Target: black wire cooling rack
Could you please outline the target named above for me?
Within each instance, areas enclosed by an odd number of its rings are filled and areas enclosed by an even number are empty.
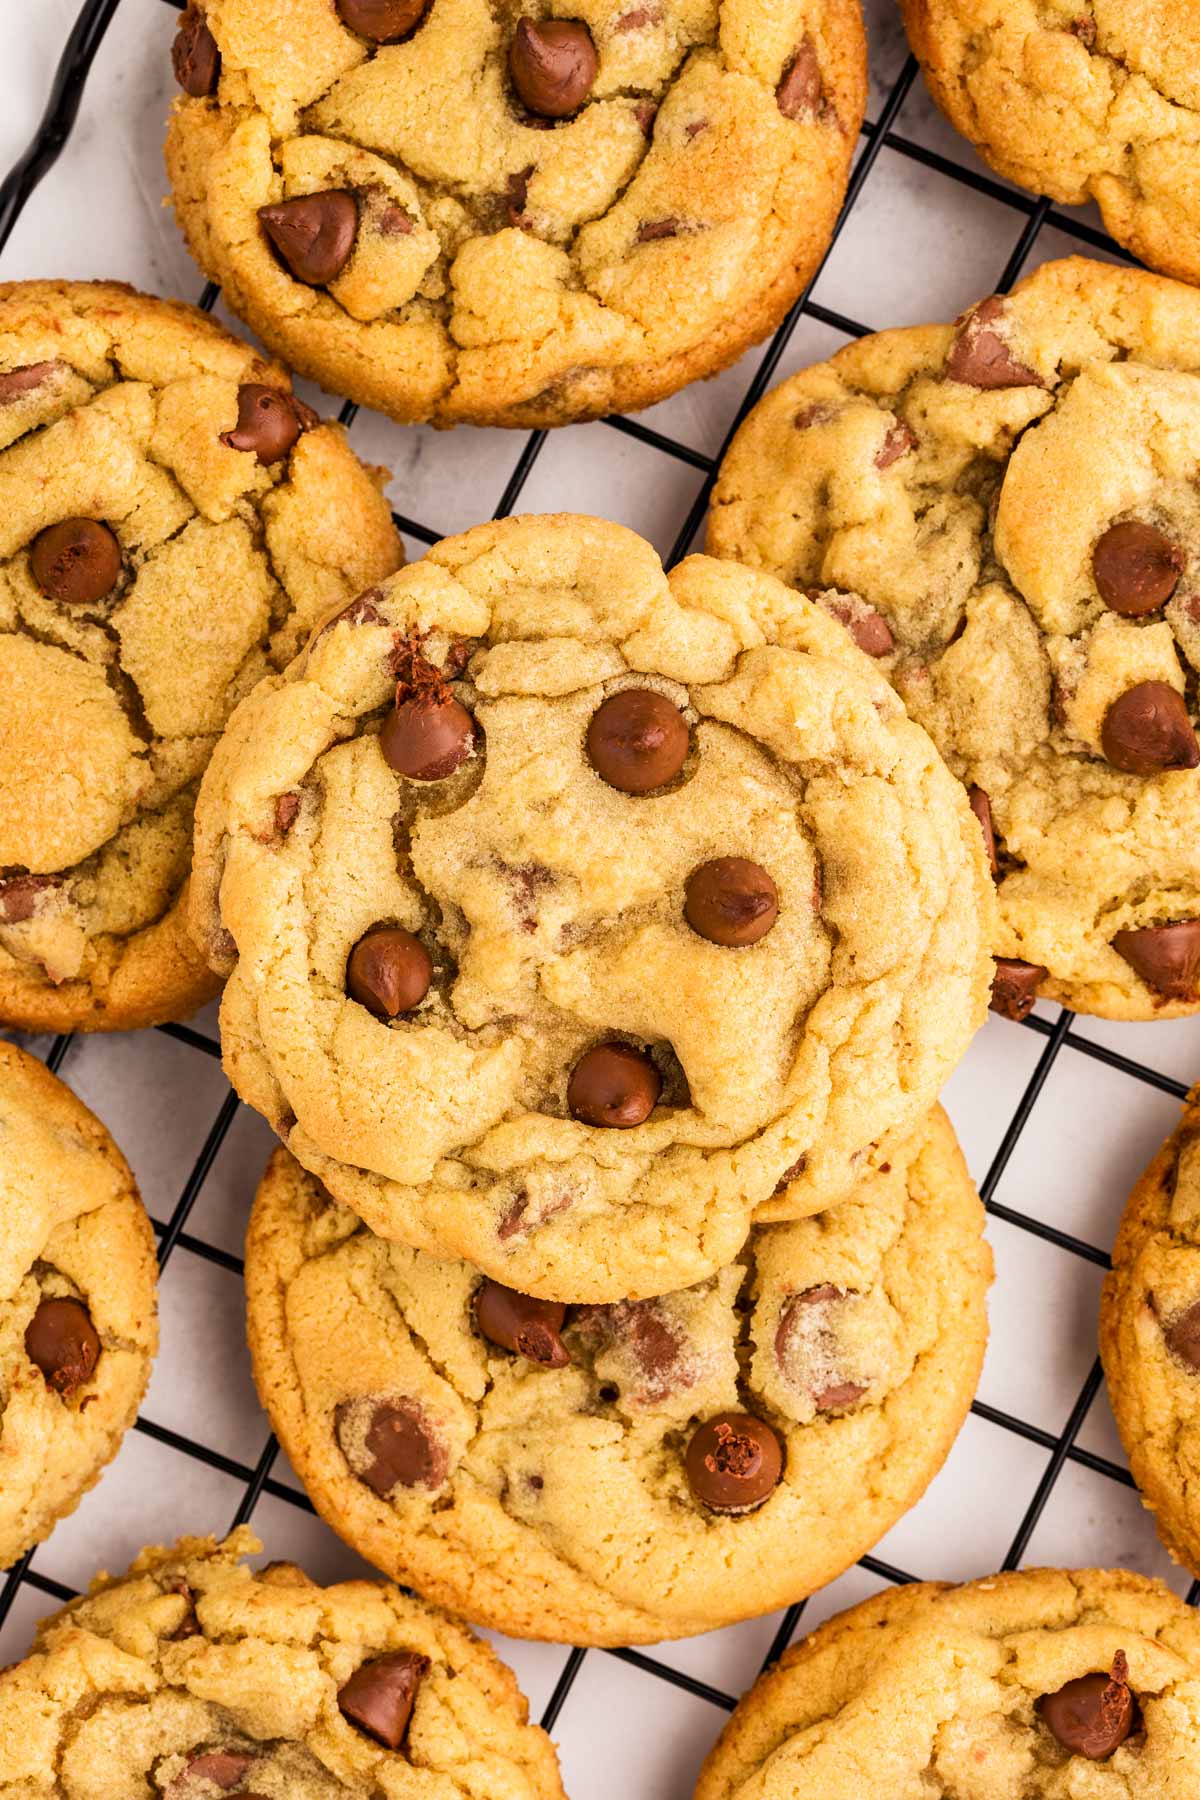
[[[919,71],[910,55],[887,93],[876,119],[863,125],[859,152],[833,242],[845,227],[883,146],[1000,203],[1012,216],[1016,236],[997,289],[1011,287],[1048,224],[1081,247],[1127,262],[1133,260],[1104,233],[977,170],[960,164],[896,131],[897,118]],[[1064,1045],[1181,1101],[1186,1085],[1074,1030],[1074,1015],[1064,1010],[1053,1020],[1035,1013],[1023,1025],[1045,1042],[980,1187],[992,1215],[1093,1265],[1110,1266],[1106,1252],[1067,1231],[995,1199],[996,1190]],[[93,61],[122,0],[86,0],[67,38],[42,118],[30,144],[0,185],[0,254],[35,189],[56,161],[71,134]],[[673,564],[688,552],[704,519],[719,464],[737,427],[769,385],[799,321],[806,317],[853,338],[871,328],[812,299],[819,269],[761,357],[717,454],[711,457],[632,418],[612,415],[594,426],[625,434],[702,472],[704,479],[679,529],[668,561]],[[1002,1562],[1005,1569],[1018,1566],[1065,1466],[1074,1463],[1127,1488],[1134,1485],[1127,1469],[1076,1442],[1103,1379],[1098,1358],[1092,1363],[1060,1434],[977,1400],[974,1415],[1050,1453]],[[270,1436],[253,1468],[142,1415],[134,1430],[241,1483],[244,1492],[229,1527],[248,1522],[263,1494],[312,1513],[304,1494],[272,1476],[279,1445]],[[189,1215],[238,1111],[239,1101],[227,1092],[166,1223],[156,1222],[160,1268],[179,1246],[240,1276],[241,1259],[187,1231]],[[588,1655],[610,1655],[721,1709],[732,1709],[735,1697],[644,1652],[627,1649],[569,1652],[540,1719],[551,1730]],[[23,1585],[61,1602],[73,1598],[73,1590],[32,1567],[32,1552],[7,1573],[0,1588],[0,1628]],[[516,457],[494,516],[511,514],[544,447],[546,431],[512,435]],[[784,1611],[762,1665],[776,1660],[797,1632],[805,1608],[803,1602]],[[219,1058],[219,1044],[185,1024],[157,1028],[202,1057]],[[876,1579],[901,1584],[918,1577],[869,1555],[859,1565]],[[410,538],[429,546],[441,534],[397,512],[395,523]],[[44,1060],[58,1071],[72,1039],[56,1037]],[[211,311],[220,290],[208,282],[198,301]],[[359,408],[347,400],[337,416],[350,427]],[[1188,1603],[1200,1603],[1200,1581],[1192,1582]]]

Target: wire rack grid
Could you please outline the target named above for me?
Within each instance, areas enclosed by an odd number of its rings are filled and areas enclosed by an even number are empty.
[[[933,1577],[961,1578],[1031,1562],[1120,1563],[1162,1574],[1195,1605],[1200,1589],[1168,1563],[1138,1502],[1105,1404],[1094,1346],[1097,1291],[1122,1200],[1200,1068],[1200,1022],[1117,1028],[1042,1006],[1020,1027],[993,1018],[948,1086],[946,1098],[988,1208],[999,1276],[992,1303],[993,1337],[979,1398],[942,1476],[872,1555],[822,1593],[773,1617],[651,1652],[498,1643],[559,1743],[572,1800],[600,1800],[617,1783],[638,1800],[687,1800],[698,1763],[739,1691],[799,1633],[880,1585]],[[873,94],[836,237],[822,266],[772,340],[718,380],[636,418],[616,417],[557,433],[565,453],[545,456],[547,433],[407,433],[344,402],[339,413],[360,453],[399,465],[396,522],[416,552],[493,505],[495,514],[560,507],[601,512],[647,530],[671,562],[696,545],[719,460],[738,423],[775,378],[880,325],[944,316],[1051,255],[1080,251],[1127,261],[1086,212],[1063,213],[993,177],[929,106],[889,0],[866,0],[872,44]],[[323,1578],[361,1567],[319,1523],[256,1406],[241,1336],[239,1231],[270,1137],[224,1083],[212,1009],[195,1022],[119,1038],[23,1039],[106,1117],[134,1163],[155,1219],[162,1275],[163,1353],[141,1417],[113,1467],[71,1520],[0,1580],[0,1665],[22,1652],[35,1616],[72,1596],[98,1566],[120,1567],[144,1541],[253,1521],[273,1554],[295,1554]],[[44,114],[0,188],[0,275],[119,273],[141,286],[185,292],[170,224],[144,226],[159,175],[143,158],[165,112],[173,0],[86,0],[71,24],[67,0],[48,0],[35,49],[52,74]],[[106,266],[71,205],[124,209],[118,178],[141,196],[139,221]],[[198,303],[212,311],[220,294],[208,283]],[[630,1722],[614,1744],[614,1707]]]

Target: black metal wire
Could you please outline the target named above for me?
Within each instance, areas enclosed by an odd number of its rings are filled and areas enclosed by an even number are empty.
[[[1134,260],[1102,232],[975,169],[960,166],[895,129],[918,68],[910,56],[893,84],[878,119],[864,124],[860,151],[830,248],[845,224],[884,147],[997,201],[1022,221],[997,287],[1005,290],[1019,277],[1045,225],[1127,262]],[[1065,1010],[1053,1022],[1034,1014],[1024,1024],[1046,1042],[980,1189],[991,1214],[1098,1267],[1109,1265],[1105,1251],[996,1199],[996,1191],[1056,1060],[1065,1046],[1178,1099],[1188,1092],[1184,1084],[1086,1037]],[[39,129],[0,187],[0,249],[7,240],[29,198],[58,157],[75,122],[88,74],[120,0],[85,0],[62,54]],[[812,298],[824,261],[764,352],[717,454],[707,454],[636,419],[612,415],[602,424],[699,471],[705,477],[679,532],[670,559],[673,563],[689,549],[704,518],[716,473],[735,431],[769,385],[800,317],[807,317],[854,339],[871,328]],[[1064,1467],[1071,1462],[1129,1489],[1133,1484],[1128,1470],[1078,1446],[1076,1439],[1101,1384],[1099,1362],[1090,1369],[1062,1432],[1058,1435],[976,1399],[972,1411],[979,1419],[1048,1451],[1046,1466],[1011,1542],[1004,1567],[1019,1564]],[[272,1476],[279,1445],[269,1435],[252,1467],[142,1415],[135,1428],[143,1435],[240,1483],[243,1491],[232,1523],[248,1521],[263,1494],[312,1515],[315,1509],[304,1492]],[[239,1107],[231,1092],[223,1100],[168,1220],[158,1225],[160,1267],[179,1248],[240,1276],[241,1258],[186,1231],[187,1221]],[[629,1649],[610,1652],[626,1664],[725,1710],[734,1704],[732,1697],[644,1652]],[[60,1602],[72,1598],[72,1590],[38,1571],[32,1551],[8,1572],[0,1589],[0,1627],[22,1585]],[[513,511],[546,441],[546,431],[534,431],[525,439],[496,509],[497,518]],[[541,1719],[544,1728],[553,1729],[588,1653],[570,1649]],[[776,1662],[803,1622],[804,1601],[783,1611],[762,1666]],[[159,1026],[171,1039],[208,1058],[220,1056],[219,1043],[189,1025]],[[901,1585],[917,1578],[889,1562],[867,1555],[859,1565],[879,1580]],[[435,544],[445,533],[395,512],[396,527],[417,543]],[[57,1072],[73,1040],[66,1034],[54,1039],[45,1062]],[[198,303],[209,312],[219,298],[219,288],[208,281]],[[359,408],[347,399],[337,415],[349,430]],[[1190,1603],[1200,1602],[1199,1580],[1187,1595]]]

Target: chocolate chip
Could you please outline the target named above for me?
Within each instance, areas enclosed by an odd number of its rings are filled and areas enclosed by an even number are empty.
[[[761,1505],[777,1485],[782,1471],[783,1458],[781,1441],[770,1425],[748,1414],[727,1411],[699,1425],[688,1445],[685,1462],[687,1476],[695,1498],[713,1511],[740,1514]]]
[[[361,1665],[338,1692],[338,1708],[348,1722],[386,1748],[397,1751],[404,1739],[419,1687],[430,1667],[430,1660],[422,1654],[396,1650]]]
[[[1046,386],[1035,370],[1017,361],[996,327],[1006,312],[1006,304],[1002,296],[991,296],[972,309],[961,322],[946,359],[947,378],[985,390],[1000,389],[1021,386]]]
[[[546,1368],[565,1367],[572,1359],[560,1336],[566,1316],[566,1305],[524,1295],[486,1278],[476,1292],[474,1304],[475,1322],[481,1334],[492,1343]]]
[[[1125,1654],[1119,1650],[1114,1657],[1111,1674],[1093,1673],[1070,1681],[1057,1691],[1040,1698],[1036,1707],[1057,1741],[1071,1753],[1097,1762],[1109,1758],[1134,1729],[1137,1713],[1136,1702],[1127,1681],[1128,1669]]]
[[[899,420],[888,429],[882,445],[875,455],[874,464],[878,470],[885,470],[917,446],[918,440],[916,435],[905,421]]]
[[[895,647],[894,635],[886,618],[865,602],[835,597],[821,602],[823,609],[845,626],[860,650],[875,659],[891,654]]]
[[[804,1154],[786,1168],[777,1181],[772,1194],[779,1194],[785,1191],[790,1184],[806,1171],[808,1159],[807,1154]]]
[[[348,28],[373,43],[382,44],[398,42],[414,30],[427,10],[428,0],[336,0],[339,16]]]
[[[1111,941],[1113,949],[1129,964],[1145,983],[1165,999],[1188,1002],[1196,999],[1200,982],[1200,919],[1187,919],[1154,926],[1118,931]]]
[[[1162,608],[1177,588],[1185,560],[1179,547],[1153,525],[1131,519],[1111,525],[1096,543],[1092,557],[1093,574],[1100,596],[1112,610],[1124,617],[1140,617]]]
[[[519,98],[530,112],[542,118],[563,119],[575,113],[589,97],[598,69],[598,56],[589,29],[580,21],[551,19],[540,23],[523,17],[518,23],[509,50],[510,75]]]
[[[662,11],[657,7],[638,6],[619,16],[615,21],[612,28],[615,33],[626,33],[641,29],[648,25],[656,25],[662,21]]]
[[[292,791],[281,795],[276,800],[274,810],[274,820],[275,834],[280,837],[286,836],[295,822],[301,807],[300,793]]]
[[[1128,689],[1113,702],[1106,713],[1101,728],[1101,745],[1109,764],[1123,772],[1147,776],[1164,770],[1196,768],[1200,763],[1200,749],[1183,696],[1170,684],[1160,681],[1144,681]]]
[[[1032,964],[1021,960],[996,957],[990,1002],[991,1009],[1001,1016],[1017,1022],[1023,1020],[1031,1012],[1037,996],[1037,989],[1049,972],[1045,966]]]
[[[635,233],[635,242],[644,243],[674,238],[679,235],[682,228],[682,222],[679,218],[671,216],[642,222]]]
[[[832,1284],[817,1284],[795,1295],[783,1311],[776,1331],[775,1350],[777,1360],[786,1372],[793,1357],[793,1339],[814,1329],[807,1322],[811,1309],[821,1309],[815,1322],[815,1342],[827,1370],[837,1355],[837,1338],[828,1310],[846,1300],[848,1293]],[[815,1407],[822,1412],[844,1410],[855,1404],[868,1391],[865,1385],[849,1381],[836,1381],[810,1391]]]
[[[172,63],[177,84],[191,97],[208,97],[216,91],[220,68],[220,54],[215,40],[200,9],[190,4],[182,14],[172,46]]]
[[[982,831],[985,849],[991,874],[995,877],[999,868],[995,833],[989,797],[983,789],[973,785],[968,790],[968,798],[971,809],[978,820]]]
[[[510,226],[519,227],[524,223],[524,210],[527,198],[529,180],[534,172],[534,165],[530,165],[522,171],[510,173],[507,180],[505,204],[506,215]]]
[[[227,1750],[217,1750],[202,1753],[192,1758],[183,1773],[185,1780],[197,1782],[207,1781],[224,1791],[231,1790],[252,1767],[256,1759],[252,1754]]]
[[[760,865],[741,857],[721,857],[702,864],[690,873],[685,886],[684,917],[698,936],[723,947],[746,947],[757,943],[771,930],[779,915],[778,891],[772,878]]]
[[[661,1093],[661,1080],[658,1070],[647,1055],[623,1043],[609,1043],[595,1046],[584,1054],[572,1070],[567,1089],[567,1106],[576,1119],[596,1127],[626,1129],[640,1125],[651,1115]]]
[[[54,374],[57,365],[51,361],[44,361],[0,372],[0,407],[13,404],[26,394],[35,390]]]
[[[38,874],[27,874],[0,879],[0,921],[7,923],[20,923],[30,919],[37,907],[38,897],[44,892],[57,889],[64,884],[64,878],[58,875]]]
[[[73,517],[45,529],[34,538],[30,551],[31,571],[39,590],[49,598],[65,605],[92,605],[110,594],[121,574],[122,554],[119,541],[107,525],[89,518]]]
[[[644,135],[648,138],[652,137],[653,128],[658,109],[657,104],[650,102],[641,102],[634,106],[634,117]]]
[[[1200,1372],[1200,1301],[1196,1301],[1183,1311],[1174,1315],[1162,1328],[1164,1339],[1169,1350],[1191,1370]]]
[[[398,701],[381,730],[380,749],[390,767],[409,778],[424,781],[439,781],[454,773],[470,754],[474,741],[474,721],[465,707],[447,690],[442,693],[420,694]]]
[[[262,466],[269,466],[287,456],[304,429],[316,416],[289,394],[277,388],[255,383],[239,385],[237,426],[232,430],[221,434],[221,443],[234,450],[254,453]]]
[[[370,589],[351,601],[325,622],[318,635],[323,635],[341,621],[352,626],[366,623],[375,624],[384,624],[386,619],[375,603],[384,599],[381,589]]]
[[[633,1365],[636,1377],[629,1397],[640,1405],[657,1404],[669,1395],[694,1384],[698,1371],[694,1360],[685,1357],[686,1340],[670,1319],[664,1315],[661,1300],[649,1300],[637,1302],[622,1302],[594,1309],[593,1322],[602,1340],[616,1347]],[[619,1389],[612,1397],[619,1398]]]
[[[812,43],[806,40],[797,51],[785,70],[776,90],[776,99],[781,114],[792,121],[802,117],[818,117],[823,105],[823,94],[820,69],[816,52]]]
[[[688,726],[677,706],[661,694],[651,689],[627,688],[607,697],[592,715],[587,728],[586,751],[593,768],[607,784],[627,794],[642,795],[666,785],[680,772],[687,757],[689,744]]]
[[[397,927],[375,926],[354,945],[347,962],[346,983],[348,994],[377,1017],[391,1019],[414,1009],[425,997],[432,982],[433,966],[428,953],[418,939],[407,931]]]
[[[321,286],[333,281],[349,261],[358,227],[358,206],[353,196],[344,190],[332,189],[259,207],[258,216],[268,237],[296,280],[311,286]]]
[[[396,1487],[438,1489],[446,1478],[448,1456],[419,1402],[404,1396],[391,1399],[361,1399],[338,1402],[334,1413],[335,1436],[353,1472],[378,1495],[386,1498]]]
[[[1087,50],[1093,48],[1097,39],[1097,27],[1094,19],[1085,15],[1081,15],[1073,20],[1067,28],[1070,33],[1078,38]]]
[[[39,1368],[47,1383],[57,1393],[66,1399],[91,1378],[99,1360],[101,1344],[87,1308],[77,1300],[69,1298],[46,1299],[40,1302],[25,1332],[25,1348],[30,1360]]]

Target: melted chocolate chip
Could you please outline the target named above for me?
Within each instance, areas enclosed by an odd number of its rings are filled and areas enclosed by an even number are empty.
[[[1106,1760],[1124,1742],[1134,1728],[1137,1715],[1136,1702],[1127,1681],[1128,1669],[1124,1652],[1117,1652],[1109,1675],[1095,1672],[1067,1682],[1063,1687],[1039,1700],[1038,1711],[1058,1742],[1071,1753],[1095,1761]]]
[[[598,57],[589,29],[580,21],[551,19],[540,23],[524,17],[518,23],[510,45],[509,68],[514,88],[525,107],[532,113],[546,119],[564,119],[575,113],[588,99],[598,70]]]
[[[908,424],[902,420],[898,420],[887,430],[883,443],[873,459],[876,470],[885,470],[911,451],[917,447],[918,440],[916,435]]]
[[[984,390],[1026,386],[1045,387],[1044,383],[1036,371],[1017,361],[997,328],[1007,309],[1003,296],[991,296],[972,309],[960,323],[946,360],[947,378]]]
[[[193,1783],[207,1781],[223,1791],[232,1790],[257,1760],[252,1754],[223,1749],[199,1753],[189,1761],[183,1773],[181,1788],[188,1788]]]
[[[648,1055],[622,1043],[609,1043],[595,1046],[584,1054],[572,1070],[567,1089],[567,1105],[575,1118],[594,1127],[627,1129],[642,1124],[652,1113],[661,1092],[661,1076]]]
[[[760,865],[741,857],[721,857],[702,864],[690,874],[685,885],[684,915],[691,928],[701,937],[722,947],[745,947],[753,945],[769,933],[778,918],[778,892],[772,877]]]
[[[1192,1371],[1200,1372],[1200,1299],[1181,1312],[1176,1314],[1162,1327],[1164,1339],[1169,1350]]]
[[[352,626],[364,623],[385,624],[385,619],[375,603],[383,598],[381,590],[371,588],[351,601],[325,622],[318,635],[323,635],[341,621]]]
[[[433,966],[428,953],[417,938],[402,928],[377,926],[365,934],[352,949],[347,964],[346,979],[347,993],[377,1017],[391,1019],[414,1009],[425,997],[432,982]]]
[[[382,1498],[398,1487],[437,1489],[443,1484],[448,1466],[447,1452],[418,1401],[404,1397],[341,1401],[334,1410],[335,1436],[354,1474]]]
[[[572,1359],[560,1336],[567,1315],[565,1305],[524,1295],[486,1278],[476,1292],[474,1304],[475,1322],[480,1333],[492,1343],[545,1368],[559,1368],[567,1365]]]
[[[258,215],[266,234],[295,279],[309,286],[323,286],[335,279],[350,259],[358,227],[358,207],[353,195],[344,190],[327,190],[259,207]]]
[[[409,35],[422,20],[430,0],[336,0],[338,14],[348,29],[376,44],[396,43]]]
[[[1110,705],[1101,726],[1101,745],[1110,765],[1127,774],[1149,775],[1165,770],[1194,768],[1200,765],[1200,749],[1183,696],[1167,682],[1143,681],[1128,689]]]
[[[1111,941],[1113,949],[1129,964],[1145,983],[1165,999],[1185,1002],[1195,1000],[1200,986],[1200,919],[1190,919],[1136,929],[1124,929],[1116,933]]]
[[[101,1343],[87,1308],[77,1300],[69,1298],[47,1298],[40,1302],[25,1332],[25,1352],[43,1375],[48,1385],[63,1398],[69,1398],[92,1377],[101,1353]]]
[[[607,784],[626,794],[642,795],[664,786],[680,773],[690,748],[688,726],[677,706],[658,691],[626,687],[603,701],[589,720],[586,737],[586,751],[593,768]]]
[[[688,1444],[685,1461],[686,1473],[695,1498],[711,1510],[724,1513],[748,1512],[764,1502],[779,1482],[783,1461],[781,1440],[768,1423],[747,1414],[730,1412],[717,1415],[699,1426]]]
[[[777,104],[782,115],[790,120],[819,117],[823,105],[823,93],[820,69],[815,47],[807,39],[797,51],[785,70],[776,90]]]
[[[845,626],[859,649],[875,659],[891,654],[895,647],[895,639],[889,623],[883,615],[864,602],[853,603],[837,597],[821,601],[824,609]]]
[[[212,95],[217,87],[220,68],[220,54],[215,40],[200,9],[190,4],[182,14],[172,46],[172,64],[177,83],[189,96],[202,98]]]
[[[980,823],[987,857],[991,874],[995,877],[999,868],[995,833],[990,802],[987,793],[977,786],[971,786],[968,790],[968,798],[971,809]]]
[[[1045,966],[1032,964],[1021,960],[997,957],[995,965],[990,1002],[991,1009],[1003,1017],[1018,1022],[1028,1016],[1036,1002],[1038,988],[1049,972]]]
[[[26,394],[34,391],[53,375],[57,365],[51,361],[43,361],[0,372],[0,407],[13,404]]]
[[[1142,521],[1122,521],[1106,529],[1093,550],[1093,574],[1099,594],[1109,608],[1124,617],[1141,617],[1160,609],[1173,596],[1185,563],[1181,549],[1155,527]]]
[[[380,732],[380,749],[390,767],[411,779],[423,781],[443,780],[457,770],[470,754],[474,741],[474,721],[465,707],[448,690],[441,693],[422,693],[398,701]]]
[[[45,529],[32,540],[30,562],[33,578],[40,591],[50,599],[64,605],[89,605],[97,603],[111,593],[121,574],[122,556],[120,543],[108,526],[91,518],[73,517]]]
[[[408,1727],[418,1690],[430,1667],[430,1660],[422,1654],[396,1650],[361,1665],[337,1693],[339,1710],[348,1722],[391,1751],[399,1749]]]
[[[29,874],[0,879],[0,921],[7,923],[21,923],[33,916],[42,893],[60,888],[64,883],[63,876],[43,874]]]
[[[295,445],[302,431],[316,421],[316,414],[293,396],[277,388],[257,383],[243,383],[238,390],[238,417],[235,429],[221,434],[221,443],[236,451],[254,453],[260,465],[269,466],[283,459]]]

